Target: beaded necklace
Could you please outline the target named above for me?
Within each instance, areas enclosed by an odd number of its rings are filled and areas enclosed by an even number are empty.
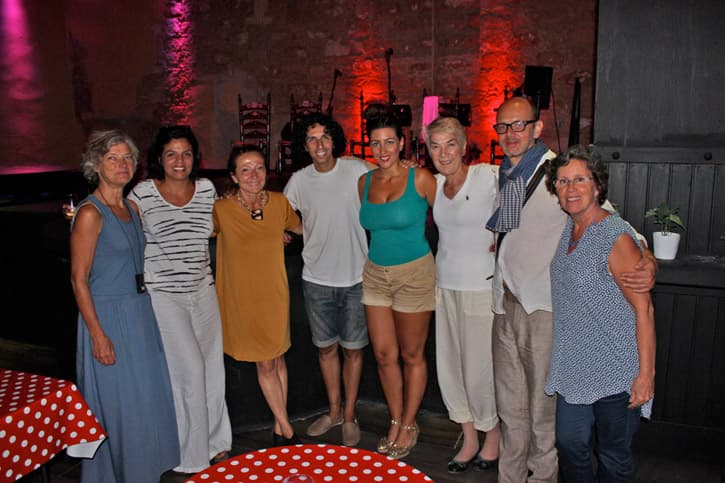
[[[246,202],[243,197],[241,193],[241,189],[239,189],[236,196],[241,205],[250,213],[250,216],[253,221],[263,221],[263,208],[267,203],[269,199],[268,192],[264,190],[258,194],[259,203],[261,207],[257,209],[252,209]]]

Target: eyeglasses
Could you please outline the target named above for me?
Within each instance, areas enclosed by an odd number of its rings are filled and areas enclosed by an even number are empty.
[[[558,178],[554,179],[553,183],[555,187],[560,188],[566,187],[570,185],[574,187],[578,186],[588,181],[593,180],[593,177],[585,176],[579,176],[571,179],[563,178]]]
[[[530,120],[520,120],[514,121],[510,123],[498,123],[493,125],[495,132],[499,134],[505,134],[509,128],[514,132],[521,132],[525,130],[526,126],[537,121],[539,119],[534,119]]]
[[[254,221],[262,221],[263,219],[263,211],[260,207],[260,209],[252,210],[250,212],[251,219]]]

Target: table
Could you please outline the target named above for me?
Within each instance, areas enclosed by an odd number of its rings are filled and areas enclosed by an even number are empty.
[[[288,483],[357,482],[433,482],[428,476],[399,460],[392,459],[381,454],[357,448],[322,444],[275,447],[242,454],[219,463],[193,476],[185,483],[276,482]]]
[[[0,369],[0,483],[14,481],[40,467],[65,448],[70,456],[91,458],[98,447],[106,438],[105,432],[74,384],[68,381],[22,372]]]

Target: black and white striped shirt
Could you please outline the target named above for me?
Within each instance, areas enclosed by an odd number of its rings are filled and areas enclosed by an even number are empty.
[[[207,179],[196,179],[195,194],[185,206],[179,207],[167,202],[160,194],[153,180],[142,181],[132,190],[128,197],[138,205],[143,222],[146,241],[144,269],[146,285],[152,290],[178,294],[194,292],[200,287],[213,284],[209,255],[209,238],[213,229],[212,210],[216,195],[214,185]]]

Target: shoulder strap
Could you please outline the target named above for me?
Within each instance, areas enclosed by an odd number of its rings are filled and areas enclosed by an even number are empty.
[[[522,204],[522,209],[526,204],[537,188],[544,176],[546,169],[550,162],[550,160],[547,160],[543,163],[542,163],[534,174],[526,189],[525,196],[524,200]],[[502,232],[498,234],[496,246],[496,257],[497,259],[500,248],[503,239],[508,232]]]

